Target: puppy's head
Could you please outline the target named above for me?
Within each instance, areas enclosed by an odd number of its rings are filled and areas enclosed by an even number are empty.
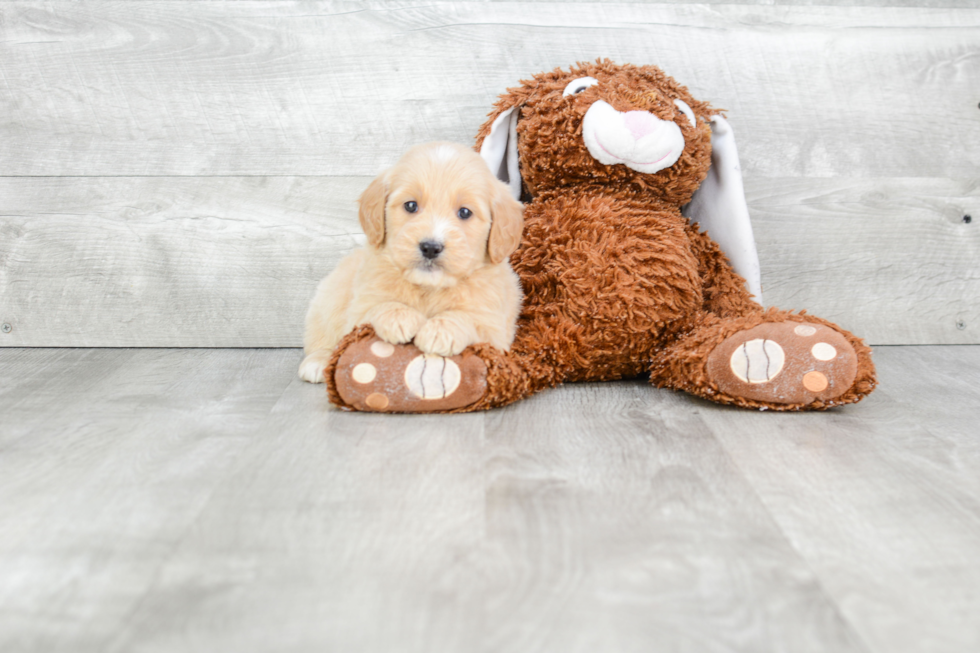
[[[496,179],[480,156],[465,146],[449,143],[432,143],[414,147],[394,166],[375,179],[360,197],[359,217],[370,246],[378,249],[414,284],[437,287],[448,287],[482,267],[503,262],[519,246],[523,223],[522,205],[511,196],[505,184]]]

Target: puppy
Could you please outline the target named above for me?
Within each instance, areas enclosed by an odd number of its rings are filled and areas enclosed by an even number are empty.
[[[369,245],[350,254],[319,284],[306,318],[304,343],[306,356],[298,372],[306,382],[324,382],[324,370],[338,341],[358,325],[370,323],[380,338],[394,345],[411,341],[424,353],[446,356],[456,355],[471,344],[485,342],[506,351],[513,341],[522,298],[519,280],[508,260],[519,244],[523,227],[523,207],[491,172],[482,158],[467,147],[450,143],[431,143],[412,148],[397,164],[374,179],[359,199],[359,219]]]

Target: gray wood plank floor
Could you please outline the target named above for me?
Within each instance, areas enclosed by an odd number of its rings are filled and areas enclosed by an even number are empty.
[[[980,346],[878,348],[876,354],[882,385],[865,403],[821,414],[771,414],[725,408],[635,382],[569,385],[499,411],[459,416],[396,416],[341,413],[328,408],[322,389],[295,379],[298,350],[0,349],[0,647],[1,651],[524,651],[968,651],[980,645],[980,440],[975,420],[980,412]]]

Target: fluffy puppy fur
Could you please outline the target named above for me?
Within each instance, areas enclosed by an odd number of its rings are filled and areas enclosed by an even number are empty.
[[[471,344],[487,343],[502,351],[508,350],[514,338],[522,297],[519,281],[508,260],[519,244],[523,227],[523,208],[472,149],[450,143],[433,143],[414,147],[393,167],[376,177],[360,197],[359,218],[369,245],[350,254],[319,285],[307,314],[304,343],[306,356],[299,368],[300,377],[309,382],[323,383],[323,371],[340,339],[360,324],[371,324],[380,338],[395,345],[412,341],[424,353],[446,356],[458,354]]]

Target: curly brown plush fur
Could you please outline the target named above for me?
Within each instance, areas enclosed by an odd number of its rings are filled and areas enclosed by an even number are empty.
[[[654,66],[619,65],[603,61],[539,74],[504,93],[476,137],[478,150],[498,115],[516,106],[519,161],[526,203],[524,241],[511,260],[525,291],[525,303],[511,351],[504,353],[482,344],[469,349],[487,363],[486,391],[478,402],[451,411],[469,411],[501,406],[563,382],[619,379],[648,373],[657,386],[682,390],[719,403],[779,410],[821,409],[860,400],[876,386],[869,348],[860,340],[832,323],[806,314],[761,308],[752,298],[718,246],[680,213],[704,179],[711,162],[711,128],[706,119],[719,112],[692,97],[686,89]],[[709,354],[725,340],[760,324],[787,322],[825,326],[841,334],[854,350],[841,354],[856,357],[856,372],[848,388],[837,388],[832,399],[810,393],[804,401],[758,401],[721,388],[708,371]],[[591,155],[583,140],[582,123],[586,110],[600,98],[619,111],[646,111],[679,125],[686,145],[676,164],[653,174],[639,172],[624,165],[604,165]],[[600,83],[566,99],[562,92],[571,79],[593,77]],[[374,337],[367,327],[342,342],[327,373],[330,379],[341,351],[353,340]],[[698,118],[693,125],[675,104],[676,98],[686,103]],[[348,407],[332,381],[327,383],[333,403]]]

